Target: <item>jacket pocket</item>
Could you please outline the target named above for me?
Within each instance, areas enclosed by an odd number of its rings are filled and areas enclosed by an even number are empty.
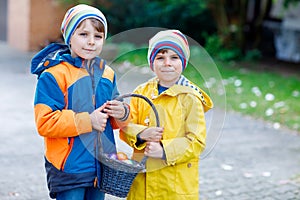
[[[199,168],[198,161],[191,161],[189,162],[177,165],[176,168],[176,176],[175,180],[176,184],[175,183],[176,192],[179,194],[191,194],[198,193],[199,187],[199,173],[198,166]]]

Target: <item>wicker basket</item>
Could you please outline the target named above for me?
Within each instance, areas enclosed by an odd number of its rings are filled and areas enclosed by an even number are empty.
[[[137,174],[145,171],[145,165],[147,157],[144,157],[141,162],[139,162],[132,160],[132,164],[129,164],[123,161],[118,160],[110,157],[108,154],[104,153],[102,148],[101,137],[98,137],[100,146],[99,151],[99,159],[102,164],[102,175],[100,185],[100,190],[108,194],[119,197],[123,198],[127,197],[129,191],[132,183]],[[142,95],[136,94],[126,94],[119,97],[116,99],[121,100],[128,97],[136,97],[144,99],[151,107],[154,112],[156,119],[156,126],[160,126],[159,118],[158,113],[153,103],[146,97]]]

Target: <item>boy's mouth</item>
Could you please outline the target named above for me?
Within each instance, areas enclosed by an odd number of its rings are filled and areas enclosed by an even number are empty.
[[[85,49],[83,50],[91,52],[95,51],[96,50],[90,49]]]
[[[161,72],[167,72],[165,73],[171,72],[175,72],[175,70],[171,68],[164,68],[166,69],[161,69]]]

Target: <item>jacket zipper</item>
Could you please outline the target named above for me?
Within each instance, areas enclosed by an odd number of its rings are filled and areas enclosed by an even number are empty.
[[[70,154],[73,147],[74,139],[75,138],[68,138],[69,140],[69,148],[67,153],[62,163],[61,170],[64,171],[64,166],[65,168],[66,161]]]

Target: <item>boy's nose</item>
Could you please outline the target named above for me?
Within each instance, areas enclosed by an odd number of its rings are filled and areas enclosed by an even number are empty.
[[[93,37],[90,37],[88,43],[90,45],[94,45],[95,42]]]
[[[165,66],[170,66],[171,64],[169,57],[168,59],[167,57],[164,61]]]

